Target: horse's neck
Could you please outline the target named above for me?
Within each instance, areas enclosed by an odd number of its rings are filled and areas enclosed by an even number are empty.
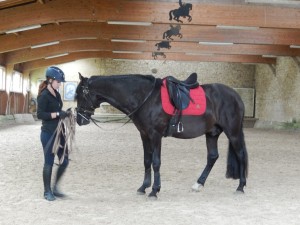
[[[114,107],[127,114],[135,110],[144,99],[149,91],[149,86],[151,89],[151,84],[148,80],[137,77],[133,75],[127,76],[109,76],[97,77],[93,83],[93,88],[97,94],[104,98],[106,102],[110,104]]]

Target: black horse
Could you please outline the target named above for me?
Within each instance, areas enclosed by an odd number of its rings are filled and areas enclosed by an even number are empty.
[[[169,122],[172,116],[165,113],[162,108],[160,88],[163,80],[150,75],[124,75],[102,76],[93,76],[87,79],[79,74],[80,82],[76,90],[77,108],[77,123],[80,125],[85,125],[89,123],[96,108],[98,108],[102,102],[107,102],[127,115],[133,122],[139,131],[143,143],[145,172],[142,186],[138,189],[138,193],[145,194],[145,190],[151,186],[151,165],[154,172],[154,180],[151,192],[148,197],[156,197],[161,187],[160,173],[161,157],[161,149],[162,137],[165,136],[169,126]],[[177,138],[188,139],[197,137],[206,134],[207,156],[207,163],[205,168],[198,180],[191,188],[195,191],[199,191],[203,186],[214,164],[219,156],[217,143],[220,135],[223,131],[229,139],[226,178],[240,179],[237,191],[243,192],[246,184],[246,179],[248,168],[248,159],[243,130],[244,105],[240,97],[233,89],[221,84],[207,84],[201,85],[205,92],[207,109],[204,114],[200,116],[190,116],[182,115],[181,121],[186,126],[183,132],[177,132],[176,129],[168,135]]]
[[[180,17],[188,17],[188,21],[191,22],[192,18],[189,14],[190,10],[192,10],[192,4],[190,3],[183,3],[181,2],[183,1],[179,0],[179,5],[181,6],[177,9],[171,10],[169,13],[169,20],[175,19],[178,23],[179,22],[183,23],[183,21],[178,18]]]

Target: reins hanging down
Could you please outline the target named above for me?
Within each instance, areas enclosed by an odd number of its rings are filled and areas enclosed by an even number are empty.
[[[73,143],[75,138],[75,134],[76,120],[74,115],[71,110],[67,110],[70,112],[66,118],[60,120],[56,129],[55,134],[54,145],[53,143],[52,153],[57,154],[57,152],[59,148],[63,148],[63,154],[59,162],[60,165],[64,160],[64,157],[69,154],[73,149]],[[61,146],[61,140],[62,136],[65,139],[64,146]]]

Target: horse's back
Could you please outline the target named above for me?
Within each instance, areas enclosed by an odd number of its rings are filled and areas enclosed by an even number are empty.
[[[226,126],[225,121],[229,121],[229,120],[233,121],[242,122],[244,115],[244,104],[239,94],[232,88],[223,84],[217,83],[207,84],[201,85],[205,92],[207,101],[207,105],[208,109],[210,108],[214,115],[220,125]]]

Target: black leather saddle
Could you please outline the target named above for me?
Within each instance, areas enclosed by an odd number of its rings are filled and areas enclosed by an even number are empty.
[[[181,111],[187,108],[189,104],[190,101],[194,102],[190,96],[190,90],[199,86],[199,84],[197,81],[197,75],[196,73],[192,73],[186,80],[182,81],[179,80],[169,75],[166,79],[166,84],[171,102],[177,110]]]

